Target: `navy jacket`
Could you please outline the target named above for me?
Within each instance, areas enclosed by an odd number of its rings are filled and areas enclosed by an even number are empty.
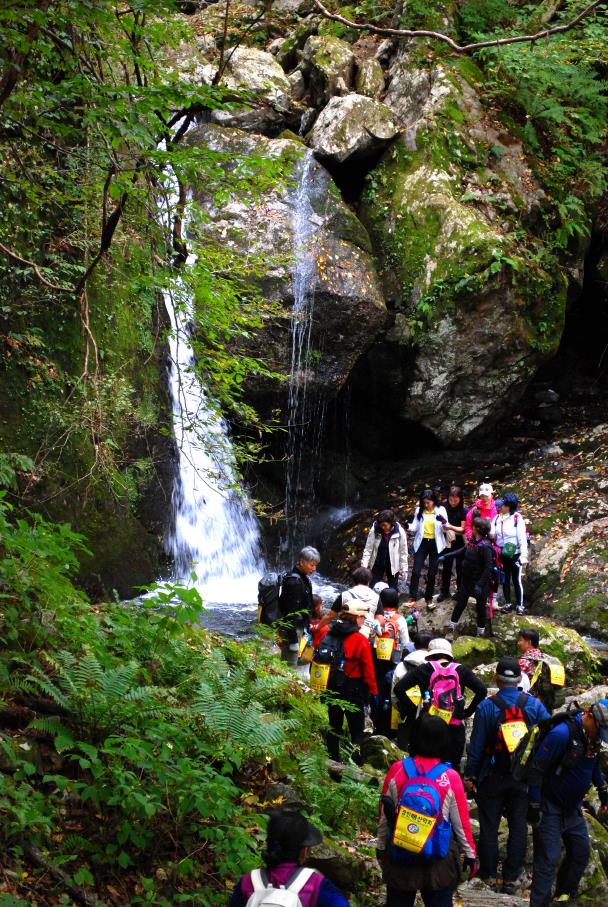
[[[530,784],[530,802],[539,802],[543,799],[548,799],[568,811],[577,809],[593,783],[598,789],[604,787],[606,782],[599,765],[599,752],[589,752],[582,724],[582,713],[575,715],[576,728],[574,733],[583,751],[571,768],[558,775],[548,767],[557,764],[568,748],[570,740],[570,734],[567,722],[562,722],[553,727],[542,742],[535,756],[535,763],[540,769],[547,768],[543,778],[542,793],[537,786]]]
[[[479,783],[492,772],[492,761],[493,755],[484,751],[495,740],[498,728],[498,723],[502,713],[500,708],[489,698],[481,703],[476,709],[471,737],[468,748],[468,757],[464,776],[475,780]],[[530,695],[524,710],[528,726],[531,727],[550,717],[549,713],[539,700]],[[511,706],[515,706],[522,691],[514,687],[505,687],[499,690],[501,698]]]

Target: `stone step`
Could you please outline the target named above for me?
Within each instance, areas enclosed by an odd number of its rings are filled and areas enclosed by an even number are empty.
[[[474,880],[470,882],[465,882],[459,886],[454,898],[454,907],[492,907],[493,904],[497,907],[529,907],[529,900],[525,897],[506,895],[493,891],[480,880]]]

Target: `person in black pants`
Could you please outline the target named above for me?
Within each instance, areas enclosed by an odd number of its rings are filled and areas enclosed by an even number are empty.
[[[486,606],[488,599],[493,558],[491,543],[488,539],[490,528],[490,521],[484,518],[476,517],[472,523],[472,537],[466,546],[463,560],[461,585],[448,627],[449,632],[453,633],[459,620],[467,605],[469,597],[475,597],[477,618],[477,636],[484,636],[486,623]]]
[[[425,489],[422,494],[413,520],[408,526],[408,530],[415,533],[413,544],[414,554],[414,559],[410,584],[409,602],[417,601],[421,571],[428,558],[428,570],[425,593],[425,601],[430,611],[434,608],[433,595],[439,555],[444,549],[446,545],[444,528],[448,521],[446,512],[444,507],[438,504],[438,495],[432,489]]]
[[[460,587],[462,575],[462,555],[464,554],[465,540],[464,532],[467,509],[464,504],[463,492],[461,487],[454,485],[450,487],[445,507],[449,523],[443,528],[453,532],[455,537],[449,550],[449,556],[443,560],[441,588],[441,593],[436,601],[441,602],[450,597],[450,586],[453,567],[455,566],[457,591]]]

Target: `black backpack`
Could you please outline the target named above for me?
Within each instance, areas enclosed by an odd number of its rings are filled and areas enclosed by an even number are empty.
[[[576,717],[581,712],[577,702],[572,702],[566,711],[559,712],[530,729],[518,748],[512,755],[511,764],[511,773],[514,780],[529,784],[533,783],[540,784],[544,776],[549,774],[558,775],[570,769],[585,751],[585,745],[578,739]],[[558,762],[544,765],[541,771],[535,762],[535,756],[541,744],[549,732],[556,726],[563,722],[568,723],[569,742],[564,754]]]
[[[538,663],[532,678],[530,689],[531,694],[541,701],[547,710],[551,712],[562,707],[565,701],[565,688],[564,683],[555,683],[552,674],[551,665],[557,665],[560,669],[560,675],[563,675],[563,667],[558,659],[545,655]]]
[[[345,672],[345,662],[344,643],[346,637],[328,632],[319,643],[314,652],[311,668],[311,676],[316,665],[329,668],[327,684],[323,689],[338,691],[344,687],[346,677]]]
[[[282,615],[279,606],[280,593],[284,575],[276,572],[267,572],[258,583],[258,619],[260,623],[270,626],[277,621],[281,619]]]

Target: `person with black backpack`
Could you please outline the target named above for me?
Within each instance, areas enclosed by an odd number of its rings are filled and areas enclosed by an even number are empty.
[[[451,644],[446,639],[436,638],[429,642],[425,662],[412,668],[394,687],[393,693],[399,704],[400,716],[411,723],[423,713],[438,715],[448,725],[449,760],[453,768],[458,771],[464,750],[466,737],[465,720],[473,714],[478,706],[486,698],[487,688],[469,667],[454,661]],[[418,688],[421,699],[416,704],[407,692]],[[465,699],[465,692],[468,688],[474,695],[467,706]]]
[[[353,745],[359,745],[364,738],[365,715],[364,709],[370,696],[373,708],[377,708],[378,691],[369,639],[360,631],[368,614],[367,603],[354,599],[344,603],[338,619],[329,627],[325,627],[319,631],[319,641],[313,655],[310,676],[310,687],[326,694],[330,730],[327,735],[327,747],[330,758],[339,761],[340,757],[340,739],[345,716]],[[352,708],[344,709],[339,700],[350,704]]]
[[[589,861],[590,851],[589,832],[580,807],[592,784],[597,788],[603,814],[608,814],[608,788],[599,764],[601,744],[608,741],[608,699],[602,699],[582,711],[558,713],[550,719],[544,731],[539,732],[528,773],[529,791],[528,820],[533,828],[534,855],[530,907],[547,907],[551,902],[553,884],[557,873],[555,897],[564,904],[574,907],[579,884]],[[558,870],[563,841],[566,850]]]
[[[507,856],[502,868],[502,894],[515,894],[518,880],[523,870],[527,843],[528,788],[524,782],[514,780],[512,772],[512,755],[531,728],[550,716],[538,699],[517,689],[522,679],[518,659],[503,656],[498,662],[494,679],[499,691],[480,704],[475,714],[464,775],[466,789],[472,793],[476,792],[480,826],[478,848],[480,878],[490,884],[495,885],[499,858],[498,833],[502,814],[506,815],[508,827]]]
[[[281,623],[281,659],[291,666],[296,666],[298,662],[300,643],[305,629],[309,626],[311,618],[315,613],[312,585],[310,577],[316,570],[320,560],[320,554],[316,548],[308,546],[300,551],[297,562],[293,569],[283,577],[278,603]]]
[[[335,885],[318,871],[304,867],[309,848],[322,843],[322,834],[300,812],[287,806],[272,811],[268,825],[266,849],[264,856],[264,867],[242,876],[229,899],[228,907],[262,907],[279,904],[289,907],[349,907],[349,901]]]
[[[476,855],[466,798],[460,776],[447,761],[448,729],[444,721],[436,716],[425,715],[412,742],[410,757],[393,763],[386,776],[382,789],[376,853],[387,889],[386,907],[415,907],[416,893],[420,889],[425,907],[452,907],[454,890],[461,880],[463,868],[472,879],[476,870]],[[463,858],[462,868],[459,851]]]

